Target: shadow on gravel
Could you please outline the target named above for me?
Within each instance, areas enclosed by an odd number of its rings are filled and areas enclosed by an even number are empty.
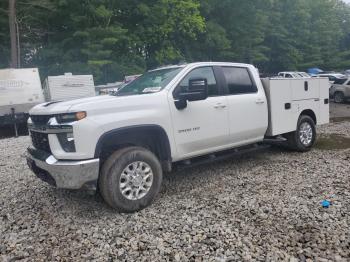
[[[195,176],[199,173],[201,175],[203,171],[207,171],[213,169],[213,171],[221,169],[226,169],[233,166],[231,165],[236,162],[238,164],[244,164],[244,162],[248,162],[258,160],[264,158],[263,155],[267,152],[277,151],[281,153],[281,149],[275,149],[271,147],[271,148],[259,150],[259,151],[247,153],[235,156],[232,156],[225,159],[214,161],[210,163],[205,163],[193,166],[186,167],[178,169],[176,169],[170,173],[165,173],[165,179],[170,178],[174,176],[183,176],[181,175],[187,176],[191,175]]]
[[[350,138],[348,137],[342,136],[338,134],[326,134],[328,135],[323,135],[318,138],[316,143],[315,148],[322,150],[336,150],[349,149],[350,147]]]
[[[272,148],[260,150],[256,152],[251,152],[246,154],[230,157],[226,159],[210,163],[203,164],[172,171],[171,173],[166,173],[163,178],[163,186],[161,192],[162,195],[172,196],[173,194],[177,194],[179,188],[181,187],[180,192],[189,191],[196,189],[189,185],[194,183],[190,181],[196,180],[197,187],[218,183],[221,181],[221,177],[224,178],[223,173],[229,172],[233,173],[250,163],[254,163],[256,166],[259,162],[268,160],[266,156],[267,153],[271,154],[283,152],[280,148]]]
[[[334,117],[336,118],[331,118],[331,123],[337,123],[346,122],[350,122],[350,117]]]

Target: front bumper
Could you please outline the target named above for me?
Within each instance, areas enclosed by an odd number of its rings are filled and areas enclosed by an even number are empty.
[[[77,161],[63,160],[58,160],[52,155],[40,150],[32,148],[28,148],[27,153],[27,162],[29,167],[36,175],[38,177],[44,181],[58,188],[71,189],[80,189],[82,188],[92,190],[96,190],[99,171],[99,159],[81,160]]]

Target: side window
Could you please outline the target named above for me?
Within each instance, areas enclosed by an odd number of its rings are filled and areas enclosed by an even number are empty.
[[[287,74],[286,73],[285,78],[293,78],[291,74]]]
[[[193,78],[206,78],[208,83],[208,95],[211,96],[217,96],[219,95],[219,91],[218,87],[213,71],[212,67],[202,67],[193,70],[188,74],[185,77],[180,83],[179,86],[181,88],[177,88],[178,92],[175,93],[177,93],[181,90],[187,90],[188,88],[189,80]]]
[[[254,93],[257,92],[257,88],[253,83],[251,79],[247,68],[229,67],[222,67],[224,75],[225,76],[228,88],[229,94],[233,95],[236,94]]]
[[[336,79],[334,82],[334,84],[343,85],[341,84],[346,84],[347,79]],[[349,83],[350,83],[349,81],[348,85],[350,85]]]
[[[350,81],[346,84],[349,86],[350,86]]]

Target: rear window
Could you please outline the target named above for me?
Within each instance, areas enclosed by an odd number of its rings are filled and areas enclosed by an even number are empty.
[[[257,88],[252,81],[249,73],[247,68],[231,67],[222,67],[223,72],[227,83],[229,94],[235,95],[236,94],[240,94],[253,93],[257,92]]]

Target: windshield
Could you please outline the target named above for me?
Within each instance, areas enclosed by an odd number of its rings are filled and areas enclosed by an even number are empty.
[[[121,88],[116,94],[117,96],[142,94],[153,93],[158,92],[164,88],[183,68],[181,67],[173,67],[175,68],[159,69],[161,70],[150,71],[139,77],[130,83]]]

